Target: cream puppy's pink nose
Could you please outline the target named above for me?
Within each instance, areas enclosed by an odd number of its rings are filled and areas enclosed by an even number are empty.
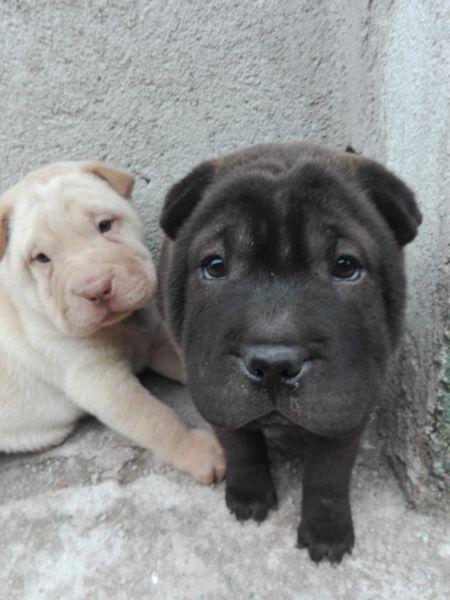
[[[107,279],[95,280],[87,282],[84,284],[80,284],[73,289],[73,293],[86,299],[95,304],[106,303],[111,299],[112,289],[112,278],[108,277]]]

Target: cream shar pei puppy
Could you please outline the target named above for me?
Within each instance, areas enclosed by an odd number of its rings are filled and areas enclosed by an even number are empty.
[[[182,366],[167,337],[156,308],[151,302],[156,289],[156,276],[153,261],[143,242],[143,227],[129,200],[134,181],[130,175],[102,163],[88,162],[68,162],[55,164],[32,173],[0,197],[0,451],[10,452],[38,450],[62,442],[82,415],[88,413],[141,446],[149,448],[162,459],[189,473],[201,483],[208,484],[223,477],[225,466],[222,450],[211,431],[191,429],[184,425],[172,410],[153,397],[139,382],[134,374],[147,366],[167,376],[182,380]]]

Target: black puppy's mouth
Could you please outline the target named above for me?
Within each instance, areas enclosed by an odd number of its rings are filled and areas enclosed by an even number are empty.
[[[298,427],[298,424],[289,419],[283,415],[279,412],[275,410],[246,424],[245,428],[256,428],[254,429],[270,427],[289,426]]]

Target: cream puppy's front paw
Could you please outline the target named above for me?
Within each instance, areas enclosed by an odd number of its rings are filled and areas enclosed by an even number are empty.
[[[213,432],[205,429],[190,429],[186,433],[179,447],[179,454],[175,462],[177,467],[193,476],[198,482],[204,485],[210,485],[223,479],[226,471],[226,465],[224,452],[221,446]]]

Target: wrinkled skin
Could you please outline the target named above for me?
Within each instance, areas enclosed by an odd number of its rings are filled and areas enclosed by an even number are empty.
[[[261,522],[277,502],[269,467],[263,429],[275,423],[297,428],[308,440],[303,488],[302,519],[298,534],[298,546],[307,546],[314,562],[326,558],[336,563],[353,548],[354,538],[348,488],[361,432],[374,405],[382,397],[386,367],[400,334],[405,292],[402,246],[413,239],[421,218],[411,193],[403,183],[378,164],[348,153],[333,153],[316,146],[291,143],[258,146],[202,164],[169,191],[160,224],[173,242],[167,245],[162,257],[162,304],[175,337],[184,352],[190,392],[202,416],[214,425],[227,454],[228,468],[226,503],[239,520],[251,518]],[[220,258],[218,277],[211,257]],[[351,266],[342,278],[342,260]]]

